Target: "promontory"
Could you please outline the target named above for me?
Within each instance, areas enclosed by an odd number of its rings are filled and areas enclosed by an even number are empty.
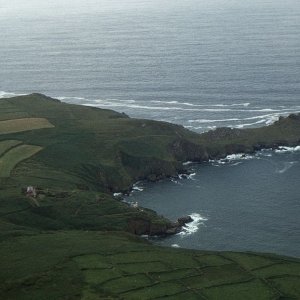
[[[252,153],[261,149],[300,145],[300,115],[282,117],[272,125],[258,128],[244,129],[221,128],[201,134],[194,133],[178,125],[150,120],[128,118],[125,114],[113,111],[64,103],[41,94],[0,99],[0,255],[0,299],[42,300],[47,299],[169,299],[300,299],[300,259],[257,253],[215,252],[158,247],[143,239],[140,235],[163,235],[175,232],[180,226],[148,209],[132,207],[113,197],[114,193],[128,193],[137,180],[155,181],[188,172],[183,161],[203,162],[222,158],[235,153]]]

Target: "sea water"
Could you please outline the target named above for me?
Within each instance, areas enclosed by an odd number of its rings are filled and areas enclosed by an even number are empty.
[[[299,195],[300,147],[296,148],[288,148],[275,151],[263,151],[251,156],[230,156],[225,160],[215,161],[210,163],[190,165],[190,170],[193,174],[187,178],[175,178],[154,183],[139,182],[129,197],[124,198],[126,202],[138,202],[139,206],[147,207],[155,210],[174,221],[179,217],[189,215],[193,218],[193,222],[186,225],[179,234],[165,238],[153,238],[154,242],[163,245],[212,250],[259,251],[300,257],[300,244]]]
[[[273,0],[142,0],[56,0],[48,1],[26,0],[1,0],[0,5],[0,97],[4,97],[35,92],[43,93],[66,102],[112,109],[126,113],[132,117],[155,119],[177,123],[197,132],[202,132],[221,126],[244,128],[269,125],[281,115],[300,112],[300,2],[296,0],[277,1]],[[300,187],[299,152],[267,153],[268,156],[230,163],[218,162],[193,167],[195,175],[188,180],[166,181],[159,184],[148,185],[144,192],[134,196],[143,205],[154,208],[160,213],[174,219],[185,214],[194,214],[196,221],[186,230],[191,234],[177,236],[158,242],[193,248],[266,251],[299,256],[299,201]]]

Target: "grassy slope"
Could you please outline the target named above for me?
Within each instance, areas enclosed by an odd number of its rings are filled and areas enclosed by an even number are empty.
[[[29,145],[20,145],[11,149],[1,156],[0,161],[0,167],[1,165],[0,173],[0,177],[10,177],[11,172],[18,163],[28,158],[29,158],[38,152],[42,150],[42,147]]]
[[[0,142],[0,157],[5,154],[5,152],[9,151],[12,148],[22,143],[20,141],[12,140],[8,140]]]
[[[220,253],[163,248],[151,245],[130,235],[117,233],[71,231],[51,232],[43,234],[34,234],[12,238],[1,243],[0,254],[2,258],[0,276],[1,280],[0,299],[40,299],[138,299],[192,299],[299,299],[299,289],[300,263],[296,260],[276,256],[256,254],[224,252]]]
[[[174,175],[182,166],[178,161],[191,160],[200,161],[224,156],[239,151],[252,151],[258,145],[272,146],[277,143],[290,144],[298,144],[300,139],[300,120],[291,118],[282,120],[273,125],[264,128],[243,130],[219,130],[201,135],[188,131],[181,126],[156,121],[132,119],[113,111],[65,104],[38,94],[1,100],[0,104],[18,112],[16,116],[21,113],[34,118],[45,118],[56,127],[11,134],[0,135],[0,140],[19,140],[29,145],[38,145],[45,149],[15,169],[14,176],[21,180],[21,176],[32,179],[33,183],[42,184],[45,175],[44,168],[51,168],[57,172],[53,183],[56,187],[58,178],[72,188],[83,184],[90,188],[105,191],[123,191],[129,189],[132,183],[141,178],[155,178],[155,176],[167,176]],[[48,186],[51,178],[47,177],[45,181]]]
[[[198,136],[180,126],[159,122],[132,119],[116,112],[60,103],[44,96],[38,94],[0,100],[0,120],[30,117],[47,119],[55,127],[0,135],[0,150],[3,157],[21,143],[44,148],[40,152],[16,165],[9,178],[0,178],[0,236],[1,272],[0,299],[159,299],[167,294],[167,299],[300,299],[299,282],[299,261],[275,256],[232,253],[217,253],[159,248],[148,244],[124,232],[141,233],[145,230],[155,232],[167,225],[168,221],[149,210],[142,211],[131,208],[109,196],[108,191],[127,190],[137,178],[154,178],[172,175],[182,167],[180,161],[191,159],[199,161],[239,151],[250,151],[263,145],[270,146],[277,144],[298,144],[300,137],[300,120],[296,117],[282,120],[274,125],[264,128],[239,131],[221,130]],[[43,190],[35,201],[21,194],[21,187],[34,184]]]

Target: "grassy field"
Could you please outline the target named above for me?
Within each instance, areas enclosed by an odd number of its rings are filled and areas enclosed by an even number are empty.
[[[30,116],[30,115],[28,112],[24,111],[18,107],[11,103],[10,103],[5,99],[1,99],[0,104],[0,121],[7,120],[22,118],[26,118]]]
[[[21,118],[19,119],[14,119],[2,121],[0,121],[0,134],[6,134],[20,132],[31,130],[46,128],[52,128],[53,126],[47,119],[43,118]]]
[[[21,141],[13,140],[5,140],[0,142],[0,157],[6,152],[11,149],[11,148],[16,146],[22,143]]]
[[[25,237],[19,236],[1,243],[0,254],[3,258],[0,276],[1,282],[0,295],[1,299],[72,299],[138,299],[220,299],[224,300],[245,299],[299,299],[300,262],[296,260],[276,256],[260,255],[253,253],[235,253],[227,252],[219,253],[165,248],[154,246],[130,235],[119,233],[70,231],[42,234],[32,234]],[[277,268],[281,266],[281,271],[276,274],[257,272],[266,268]],[[257,259],[264,260],[263,266],[257,267]],[[245,269],[244,266],[251,264],[256,269]]]
[[[27,145],[20,145],[11,149],[7,152],[0,156],[0,177],[10,177],[11,173],[11,172],[16,165],[22,161],[32,156],[43,149],[39,146]]]
[[[125,115],[112,111],[61,103],[44,95],[34,94],[0,100],[0,256],[0,299],[10,300],[77,299],[87,300],[106,299],[251,299],[255,300],[266,299],[300,299],[300,260],[264,254],[197,251],[157,247],[132,234],[155,234],[163,231],[171,225],[170,221],[150,210],[141,208],[135,209],[112,197],[113,192],[128,191],[137,179],[155,180],[174,175],[183,169],[182,162],[188,160],[203,161],[236,152],[250,152],[261,146],[295,145],[300,143],[300,116],[292,116],[267,127],[245,130],[222,129],[199,135],[177,125],[149,120],[130,119]],[[28,184],[37,187],[39,192],[35,202],[21,192]]]

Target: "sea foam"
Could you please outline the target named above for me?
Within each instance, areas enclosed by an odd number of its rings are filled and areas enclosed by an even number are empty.
[[[134,185],[132,189],[135,191],[139,191],[140,192],[144,190],[142,187],[135,185]]]
[[[300,151],[300,144],[299,146],[291,147],[282,146],[278,147],[279,148],[274,151],[277,153],[290,153],[288,152],[292,153],[298,151]]]
[[[178,233],[178,235],[185,236],[190,235],[198,231],[200,226],[200,225],[204,225],[204,222],[208,220],[208,219],[202,216],[198,213],[193,213],[189,215],[193,220],[192,222],[185,224],[186,225],[182,227],[182,231]]]
[[[218,162],[222,164],[234,161],[241,160],[248,160],[254,158],[254,156],[248,154],[242,153],[239,153],[235,154],[231,154],[226,156],[225,158],[217,160],[217,161],[214,160],[210,162]]]
[[[276,169],[276,171],[275,172],[279,174],[283,174],[284,173],[296,164],[298,163],[297,161],[293,161],[291,162],[284,162],[284,167],[280,169]]]
[[[2,91],[0,91],[0,98],[9,98],[18,96],[22,96],[26,94],[17,93],[19,94],[15,93],[8,92]]]
[[[195,180],[194,178],[196,175],[195,171],[194,173],[186,174],[178,174],[178,178],[181,179],[186,179]]]

